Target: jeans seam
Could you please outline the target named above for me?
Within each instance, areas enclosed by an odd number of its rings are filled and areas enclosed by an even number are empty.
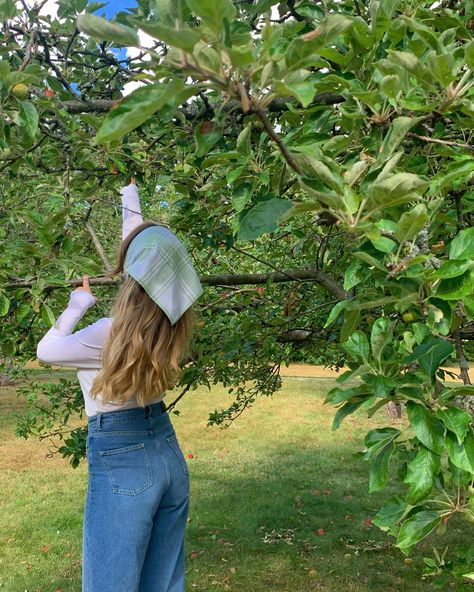
[[[159,455],[165,467],[167,480],[167,485],[166,489],[170,488],[171,482],[171,477],[170,470],[168,464],[162,454],[158,443],[155,439],[154,442],[157,449]]]

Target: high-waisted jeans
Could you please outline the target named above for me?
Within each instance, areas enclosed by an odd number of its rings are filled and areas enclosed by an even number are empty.
[[[84,516],[83,545],[83,592],[184,592],[184,569],[185,565],[184,542],[189,500],[189,474],[187,465],[168,414],[164,410],[164,404],[159,403],[144,407],[100,414],[89,418],[89,429],[87,439],[87,454],[89,477]]]

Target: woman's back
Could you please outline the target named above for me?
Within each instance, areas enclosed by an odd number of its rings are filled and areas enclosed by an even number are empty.
[[[45,335],[37,345],[37,356],[39,360],[47,364],[52,365],[77,368],[77,375],[84,397],[86,413],[89,417],[104,412],[137,407],[136,397],[132,397],[125,403],[119,405],[112,403],[101,404],[100,396],[94,399],[90,397],[90,393],[93,381],[98,372],[102,367],[101,354],[103,345],[110,331],[112,324],[113,317],[104,317],[82,329],[73,333],[74,328],[90,307],[94,305],[96,301],[93,295],[85,291],[74,290],[71,294],[68,306],[58,318],[55,324]],[[122,241],[143,222],[137,189],[133,183],[122,189]],[[162,400],[164,394],[159,394],[151,403],[158,402]]]

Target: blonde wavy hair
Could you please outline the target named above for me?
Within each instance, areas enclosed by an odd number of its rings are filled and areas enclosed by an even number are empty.
[[[113,319],[110,331],[102,347],[102,367],[94,379],[90,394],[92,398],[99,396],[102,402],[125,403],[135,394],[139,406],[144,406],[174,386],[181,372],[180,363],[188,349],[193,335],[195,316],[193,307],[189,308],[173,326],[167,316],[134,278],[126,274],[116,296],[111,312]],[[143,222],[126,237],[121,246],[117,266],[105,276],[112,277],[122,273],[126,254],[131,241],[145,228],[158,225],[153,222]]]

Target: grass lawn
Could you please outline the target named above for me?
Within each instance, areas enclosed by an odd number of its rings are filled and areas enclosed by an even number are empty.
[[[338,432],[330,432],[334,409],[323,405],[324,395],[333,384],[333,379],[303,378],[283,378],[283,389],[272,398],[262,398],[227,430],[206,426],[209,412],[231,401],[225,390],[216,385],[211,392],[204,388],[187,394],[180,404],[181,416],[171,416],[184,452],[194,456],[187,460],[191,475],[191,504],[186,543],[188,591],[303,592],[423,591],[436,589],[430,581],[421,581],[422,557],[430,554],[431,543],[442,549],[450,540],[457,541],[467,536],[467,530],[452,528],[448,538],[430,540],[414,553],[412,565],[406,565],[400,551],[390,546],[391,540],[369,522],[385,496],[367,494],[368,465],[352,457],[353,452],[362,448],[362,439],[368,428],[387,424],[382,412],[370,420],[359,414],[347,418]],[[85,464],[74,470],[59,456],[46,458],[49,443],[18,439],[14,434],[15,414],[24,407],[12,388],[3,388],[0,398],[0,487],[2,493],[2,511],[0,515],[0,592],[81,592],[81,542],[82,516],[87,477]]]

